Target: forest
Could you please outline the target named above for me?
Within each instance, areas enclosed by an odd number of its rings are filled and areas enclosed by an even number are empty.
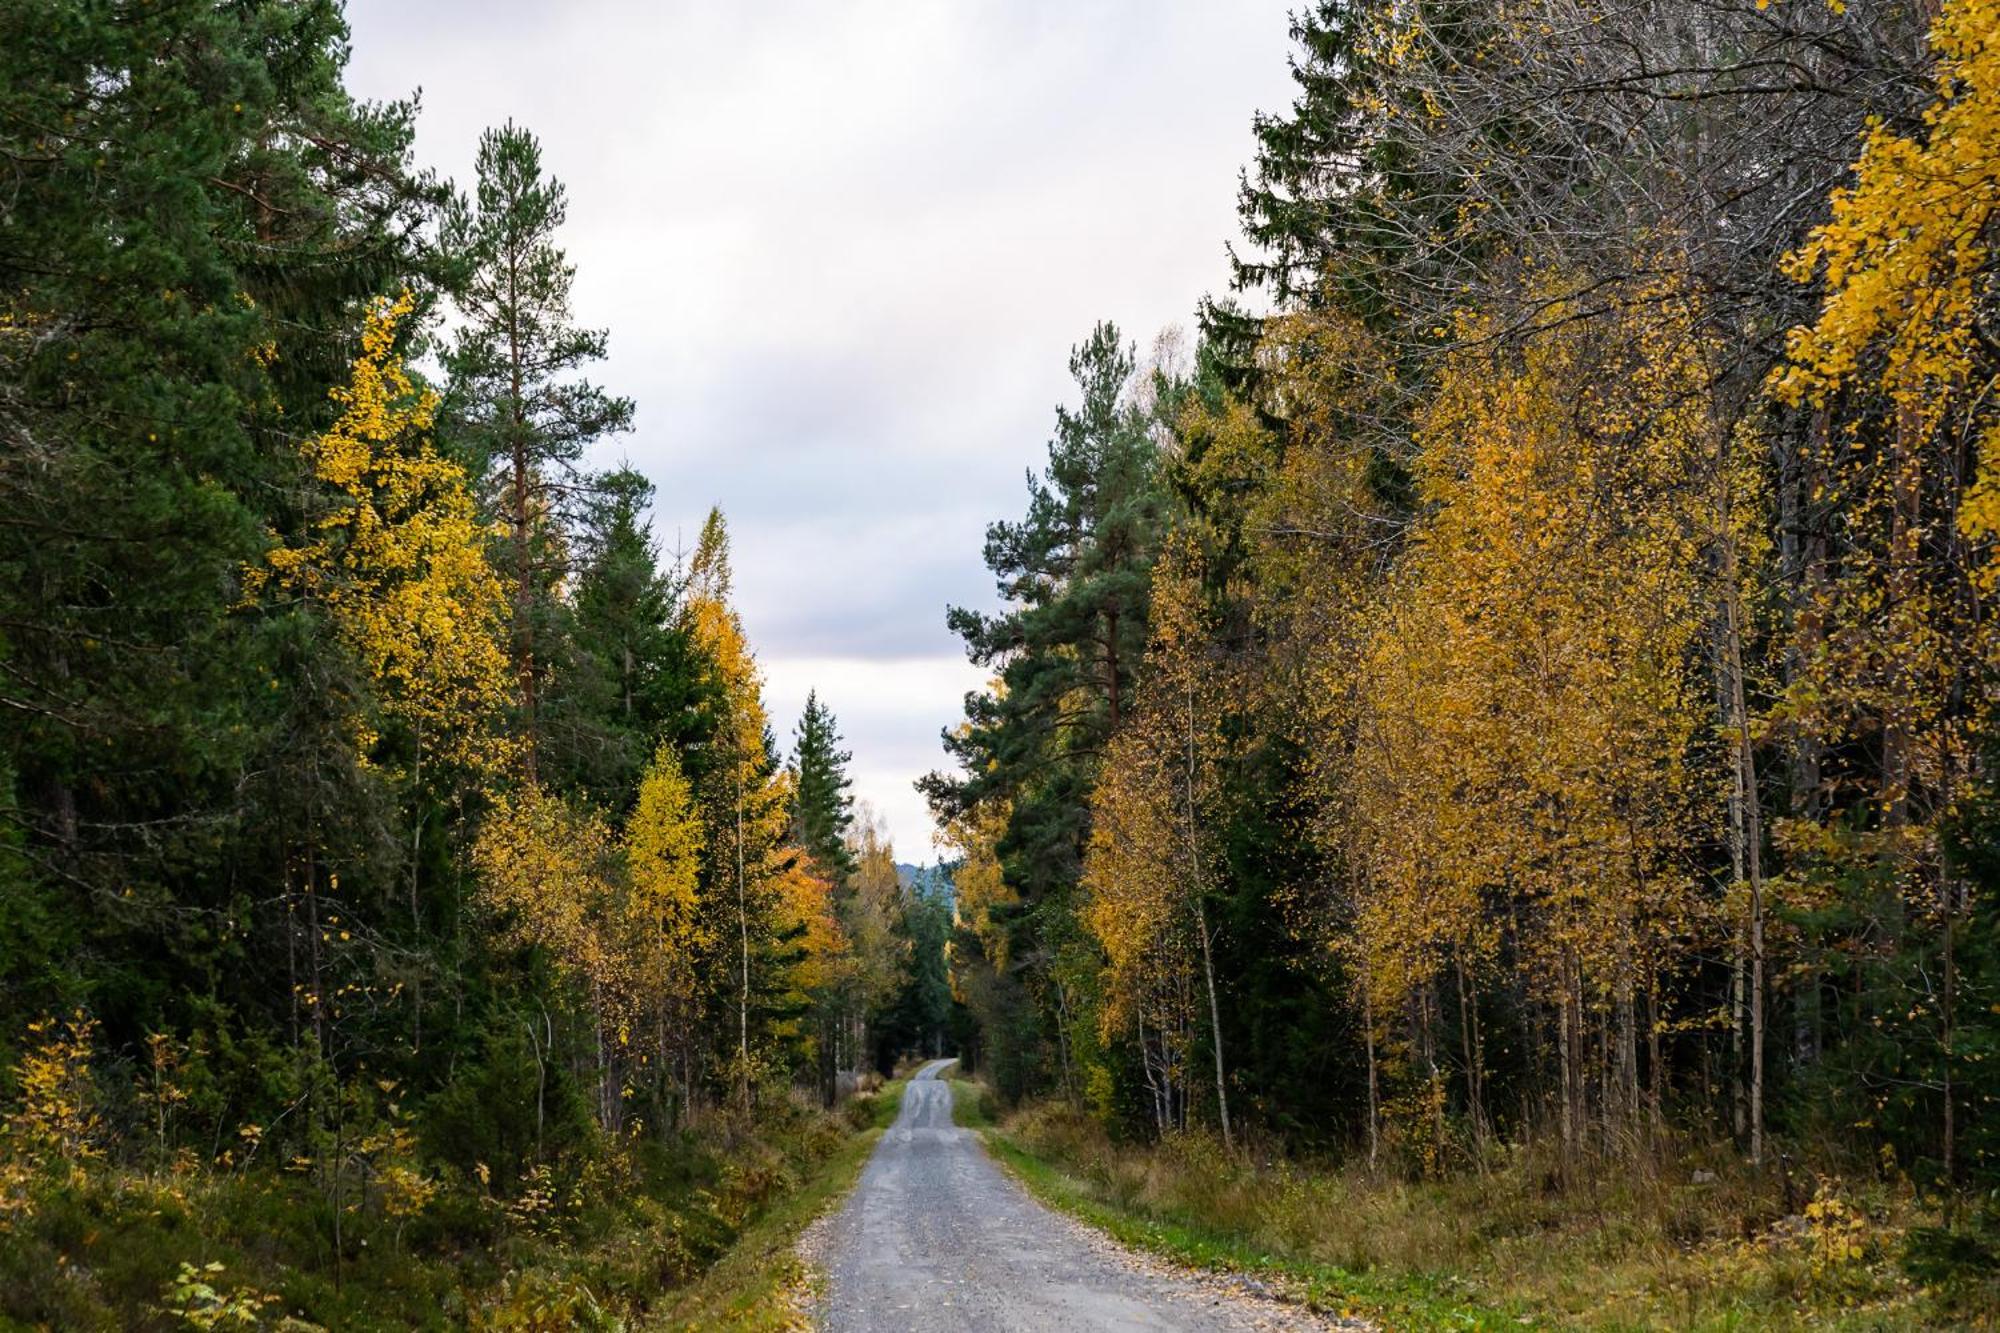
[[[1606,1190],[1693,1177],[1745,1192],[1710,1215],[1681,1204],[1677,1250],[1794,1227],[1846,1266],[1861,1305],[1903,1279],[1862,1272],[1887,1248],[1993,1271],[2000,993],[1994,595],[2000,464],[1993,246],[2000,204],[2000,12],[1982,0],[1935,3],[1322,3],[1294,14],[1291,107],[1255,120],[1256,154],[1242,172],[1232,288],[1203,306],[1197,338],[1140,348],[1107,322],[1073,348],[1074,383],[1021,516],[989,527],[984,554],[1006,609],[951,613],[969,657],[992,675],[945,740],[958,765],[925,783],[961,858],[953,984],[976,1020],[972,1053],[1005,1100],[1053,1098],[1086,1124],[1030,1123],[1022,1142],[1166,1221],[1202,1225],[1227,1205],[1162,1189],[1190,1136],[1257,1159],[1308,1152],[1442,1190],[1512,1172],[1618,1213]],[[1260,1203],[1243,1203],[1257,1243],[1323,1258]],[[1224,1184],[1273,1198],[1298,1184],[1281,1172]],[[1884,1227],[1892,1197],[1925,1201],[1920,1221]],[[1988,1289],[1938,1323],[1991,1321]],[[1119,1184],[1115,1145],[1156,1143]]]
[[[0,1322],[12,1327],[203,1327],[585,1326],[619,1283],[656,1294],[704,1268],[762,1204],[833,1148],[842,1123],[822,1111],[904,1051],[942,1042],[947,905],[938,884],[904,882],[878,823],[854,805],[837,719],[817,698],[781,742],[732,595],[730,533],[714,511],[691,552],[664,552],[647,519],[654,483],[632,469],[588,467],[639,409],[592,382],[609,336],[573,319],[563,191],[528,128],[504,123],[480,139],[475,180],[463,189],[413,166],[414,104],[360,104],[343,89],[346,26],[338,3],[80,3],[0,8],[0,908]],[[609,1236],[635,1238],[587,1281],[534,1257]]]
[[[920,782],[951,859],[912,875],[854,788],[839,719],[817,694],[780,737],[735,594],[729,522],[717,508],[685,551],[652,530],[657,479],[608,459],[645,409],[600,384],[612,334],[575,316],[566,194],[528,126],[490,127],[465,183],[416,164],[417,104],[356,99],[339,0],[24,0],[0,14],[0,1328],[791,1327],[809,1271],[788,1237],[853,1180],[916,1057],[958,1056],[958,1116],[1037,1197],[1192,1265],[1262,1273],[1313,1311],[1388,1327],[1991,1327],[2000,1307],[2000,638],[1984,607],[2000,587],[2000,5],[1993,0],[1311,0],[1292,17],[1290,106],[1255,116],[1227,288],[1145,345],[1108,320],[1082,334],[1026,508],[986,530],[994,599],[946,613],[986,684],[942,736],[946,765]]]

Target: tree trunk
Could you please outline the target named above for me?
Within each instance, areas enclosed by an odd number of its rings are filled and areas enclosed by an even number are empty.
[[[1061,1068],[1065,1103],[1075,1107],[1079,1101],[1074,1087],[1069,1047],[1069,1025],[1070,1021],[1066,990],[1061,978],[1052,971],[1049,976],[1058,1003],[1058,1051]]]
[[[1658,1139],[1664,1127],[1663,1103],[1666,1074],[1661,1041],[1661,1023],[1658,985],[1656,976],[1649,985],[1647,1012],[1649,1125],[1654,1138]]]
[[[1198,932],[1211,1028],[1213,1062],[1219,1121],[1225,1149],[1233,1151],[1233,1133],[1228,1107],[1223,1036],[1221,1027],[1211,937],[1205,904],[1205,878],[1202,867],[1196,794],[1197,761],[1195,735],[1195,703],[1191,679],[1186,690],[1187,710],[1185,792],[1185,829],[1193,904]]]
[[[1454,965],[1459,1003],[1462,1052],[1465,1062],[1468,1111],[1476,1141],[1483,1147],[1486,1136],[1486,1121],[1483,1103],[1483,1054],[1476,1007],[1476,992],[1469,983],[1462,956],[1454,945]]]
[[[1575,1006],[1575,964],[1566,949],[1561,968],[1561,994],[1558,1027],[1558,1046],[1560,1066],[1560,1122],[1561,1138],[1566,1162],[1573,1160],[1578,1143],[1577,1090],[1580,1074],[1578,1067],[1581,1053],[1577,1048],[1578,1036]]]
[[[1106,683],[1109,730],[1115,733],[1120,726],[1122,714],[1118,646],[1119,613],[1113,608],[1106,615]]]
[[[1942,1167],[1947,1198],[1951,1196],[1957,1181],[1956,1123],[1954,1103],[1955,1090],[1952,1064],[1955,1038],[1956,975],[1955,930],[1959,894],[1956,880],[1947,874],[1943,881],[1941,1045],[1942,1095]]]
[[[1725,618],[1725,667],[1728,679],[1730,720],[1735,752],[1734,794],[1739,813],[1736,830],[1749,889],[1749,965],[1750,1075],[1748,1125],[1751,1163],[1760,1165],[1763,1154],[1764,1047],[1766,970],[1765,947],[1765,887],[1761,856],[1761,805],[1743,674],[1743,612],[1726,474],[1721,486],[1722,577]]]
[[[736,834],[737,890],[741,952],[741,982],[739,994],[739,1040],[738,1063],[742,1103],[746,1111],[750,1104],[750,1067],[748,1053],[748,1026],[750,953],[747,914],[747,875],[744,840],[743,815],[744,797],[742,768],[739,761],[737,768]]]
[[[508,265],[507,331],[509,356],[511,499],[511,537],[516,561],[514,603],[515,669],[522,710],[525,775],[531,784],[537,778],[536,733],[537,711],[532,615],[533,590],[532,569],[531,473],[533,466],[525,404],[524,355],[519,317],[518,256],[510,251]]]
[[[1371,994],[1364,980],[1362,989],[1367,1082],[1368,1116],[1368,1158],[1371,1171],[1377,1168],[1379,1151],[1379,1089],[1377,1063],[1375,1049],[1375,1023]]]
[[[1196,914],[1201,946],[1212,1038],[1212,1046],[1219,1121],[1225,1147],[1233,1151],[1233,1133],[1228,1105],[1222,1032],[1220,1027],[1219,1006],[1207,914],[1201,901],[1197,897]]]

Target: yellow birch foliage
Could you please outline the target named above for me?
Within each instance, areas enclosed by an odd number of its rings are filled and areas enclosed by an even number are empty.
[[[29,1023],[26,1047],[15,1070],[18,1102],[0,1123],[0,1230],[31,1212],[36,1176],[59,1167],[72,1179],[78,1178],[86,1161],[100,1156],[103,1130],[90,1067],[95,1045],[96,1021],[79,1008],[66,1020],[46,1018]]]
[[[855,828],[847,838],[857,866],[841,908],[842,923],[851,951],[853,980],[866,1013],[882,1012],[892,1002],[903,977],[903,964],[910,951],[910,941],[897,930],[901,915],[902,883],[896,867],[893,846],[875,814],[865,804],[856,811]]]
[[[614,970],[622,963],[615,946],[614,841],[610,830],[599,817],[575,810],[557,796],[531,785],[497,798],[474,843],[473,858],[487,907],[498,919],[502,938],[516,947],[537,947],[545,952],[557,977],[586,996],[622,979]]]
[[[80,1008],[64,1020],[45,1018],[28,1024],[29,1043],[15,1071],[19,1103],[5,1120],[5,1137],[10,1150],[47,1163],[61,1162],[72,1168],[101,1154],[99,1140],[103,1131],[90,1071],[98,1023]]]
[[[414,306],[408,292],[369,311],[349,383],[331,392],[342,413],[331,429],[302,446],[315,477],[332,488],[339,501],[313,525],[309,541],[269,552],[266,567],[246,571],[251,596],[268,584],[319,601],[374,683],[386,713],[408,724],[441,758],[482,771],[497,769],[510,753],[491,722],[510,695],[511,681],[505,647],[509,606],[503,585],[486,558],[489,531],[478,520],[462,467],[438,454],[428,438],[438,399],[413,383],[395,346],[396,329]],[[356,718],[356,740],[365,755],[376,739],[364,720]]]
[[[1151,605],[1152,639],[1133,717],[1109,743],[1092,802],[1092,830],[1084,865],[1085,923],[1105,951],[1105,1005],[1099,1020],[1106,1037],[1141,1022],[1164,1033],[1189,1034],[1199,961],[1198,898],[1205,892],[1220,850],[1211,847],[1215,805],[1221,794],[1225,679],[1218,663],[1212,660],[1199,556],[1183,536],[1170,542],[1154,569]]]
[[[763,742],[769,721],[762,697],[762,677],[738,616],[725,600],[697,593],[685,603],[684,615],[694,641],[716,673],[725,705],[715,738],[716,759],[706,779],[718,818],[733,825],[740,797],[746,811],[767,804],[757,798],[774,781]],[[734,833],[718,833],[710,841],[718,853],[734,844]]]
[[[1827,423],[1841,407],[1846,422],[1823,428],[1810,455],[1814,502],[1838,511],[1839,565],[1815,583],[1795,644],[1803,666],[1776,719],[1802,728],[1826,743],[1857,738],[1880,744],[1879,782],[1850,784],[1849,811],[1863,814],[1858,837],[1796,824],[1787,830],[1796,851],[1885,858],[1913,886],[1939,864],[1938,830],[1964,806],[1979,772],[1980,731],[1990,725],[1992,701],[1978,679],[2000,656],[1981,598],[2000,584],[1992,546],[2000,531],[2000,417],[1992,402],[1994,353],[1980,320],[1982,302],[1990,309],[1991,234],[2000,200],[2000,7],[1991,0],[1945,0],[1930,34],[1936,91],[1918,132],[1905,136],[1877,122],[1865,134],[1850,186],[1833,193],[1830,217],[1786,263],[1801,283],[1823,275],[1827,291],[1815,322],[1789,333],[1790,362],[1772,376],[1771,390],[1783,403],[1813,407]],[[1963,476],[1965,453],[1976,455],[1975,477]]]
[[[1491,953],[1507,895],[1524,907],[1525,948],[1552,1000],[1626,999],[1696,925],[1700,909],[1681,864],[1695,791],[1683,761],[1704,715],[1685,667],[1705,616],[1699,576],[1706,494],[1691,480],[1713,475],[1702,350],[1688,310],[1607,329],[1559,320],[1517,352],[1502,348],[1487,322],[1469,317],[1421,424],[1416,472],[1424,511],[1363,653],[1355,746],[1346,794],[1346,847],[1361,886],[1354,931],[1363,980],[1379,1013],[1393,1008],[1455,957],[1471,964]]]
[[[690,569],[690,584],[682,609],[683,625],[714,673],[723,701],[711,758],[699,796],[709,821],[708,844],[717,877],[735,882],[740,863],[745,880],[758,880],[779,874],[786,859],[781,844],[787,821],[785,800],[765,746],[768,717],[762,695],[763,678],[738,616],[729,600],[732,583],[727,532],[720,511],[710,512]]]
[[[1007,970],[1009,933],[993,920],[993,910],[1019,902],[1019,894],[1006,883],[996,847],[1006,831],[1011,811],[1007,802],[996,801],[978,807],[954,819],[943,831],[943,843],[957,853],[958,866],[953,876],[953,907],[955,924],[971,932],[979,941],[985,957],[997,972]],[[960,980],[954,969],[952,983],[956,989]]]
[[[1931,33],[1936,93],[1919,136],[1902,136],[1879,122],[1870,126],[1854,168],[1855,184],[1833,192],[1830,217],[1786,263],[1788,273],[1800,282],[1824,272],[1828,292],[1816,323],[1793,330],[1787,339],[1791,361],[1775,378],[1777,394],[1787,402],[1818,401],[1859,376],[1870,351],[1882,353],[1880,369],[1872,376],[1900,410],[1919,416],[1918,434],[1927,436],[1952,408],[1953,395],[1966,389],[1976,361],[1978,299],[1990,259],[1987,237],[2000,199],[2000,5],[1993,0],[1946,0]],[[1980,486],[1960,518],[1969,533],[1990,536],[2000,531],[2000,438],[1990,426],[1982,437]]]
[[[635,1024],[664,1010],[685,1016],[695,998],[694,966],[714,933],[701,899],[699,874],[705,835],[691,788],[671,747],[663,744],[648,768],[622,843],[597,814],[581,811],[536,785],[497,798],[472,849],[485,904],[499,923],[502,938],[518,947],[541,948],[561,982],[587,1001],[596,1017],[625,1045]]]
[[[781,923],[789,930],[800,931],[796,944],[802,956],[791,972],[791,987],[802,996],[813,996],[839,983],[843,961],[851,956],[851,946],[834,908],[832,883],[811,871],[804,857],[797,857],[777,879],[775,885]]]
[[[1098,1017],[1104,1037],[1131,1032],[1138,1022],[1159,1031],[1185,1032],[1194,1018],[1192,988],[1185,983],[1196,965],[1194,943],[1180,908],[1176,866],[1181,835],[1173,814],[1174,775],[1163,754],[1141,734],[1142,720],[1136,720],[1111,740],[1092,800],[1092,831],[1083,878],[1086,899],[1083,920],[1104,951],[1104,1002]]]
[[[634,810],[624,833],[630,884],[625,910],[635,959],[632,973],[651,998],[688,1006],[694,999],[692,968],[699,951],[712,945],[712,924],[705,918],[699,896],[701,860],[705,845],[705,832],[691,787],[671,744],[661,743],[642,781]]]

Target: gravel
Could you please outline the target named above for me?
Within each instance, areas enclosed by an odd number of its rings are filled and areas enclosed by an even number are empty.
[[[951,1061],[927,1064],[907,1086],[898,1119],[878,1144],[852,1196],[838,1212],[814,1225],[802,1242],[802,1254],[822,1275],[817,1322],[831,1333],[902,1333],[906,1330],[986,1331],[1323,1329],[1366,1327],[1349,1321],[1328,1321],[1300,1308],[1250,1294],[1239,1281],[1187,1272],[1129,1252],[1088,1227],[1042,1206],[989,1159],[976,1135],[952,1124],[952,1087],[937,1076]]]

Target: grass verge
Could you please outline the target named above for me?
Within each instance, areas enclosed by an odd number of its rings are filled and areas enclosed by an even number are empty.
[[[899,1079],[886,1083],[866,1100],[865,1128],[848,1139],[798,1188],[777,1201],[746,1228],[733,1247],[700,1278],[674,1295],[651,1327],[667,1330],[779,1330],[799,1327],[796,1295],[808,1277],[794,1247],[805,1227],[850,1192],[882,1132],[894,1121],[906,1081]]]
[[[1358,1314],[1392,1329],[1801,1329],[1898,1330],[2000,1327],[1995,1277],[1928,1286],[1912,1277],[1909,1259],[1931,1220],[1917,1201],[1895,1185],[1822,1181],[1820,1198],[1840,1205],[1788,1214],[1770,1187],[1717,1157],[1661,1162],[1639,1172],[1606,1174],[1566,1190],[1553,1187],[1545,1162],[1526,1150],[1497,1154],[1486,1170],[1443,1181],[1412,1182],[1332,1164],[1245,1160],[1196,1135],[1157,1145],[1114,1144],[1093,1121],[1051,1106],[1029,1107],[1001,1118],[982,1085],[955,1078],[959,1122],[981,1132],[993,1153],[1036,1197],[1133,1247],[1183,1265],[1243,1274],[1322,1311]]]
[[[1246,1275],[1289,1300],[1325,1313],[1368,1318],[1400,1330],[1518,1330],[1526,1323],[1518,1312],[1483,1309],[1466,1301],[1449,1278],[1386,1283],[1379,1276],[1351,1272],[1338,1266],[1269,1251],[1251,1238],[1200,1224],[1189,1218],[1121,1205],[1061,1161],[1039,1155],[995,1119],[986,1086],[968,1078],[952,1078],[957,1122],[980,1133],[992,1154],[1038,1199],[1136,1249],[1187,1267]]]

